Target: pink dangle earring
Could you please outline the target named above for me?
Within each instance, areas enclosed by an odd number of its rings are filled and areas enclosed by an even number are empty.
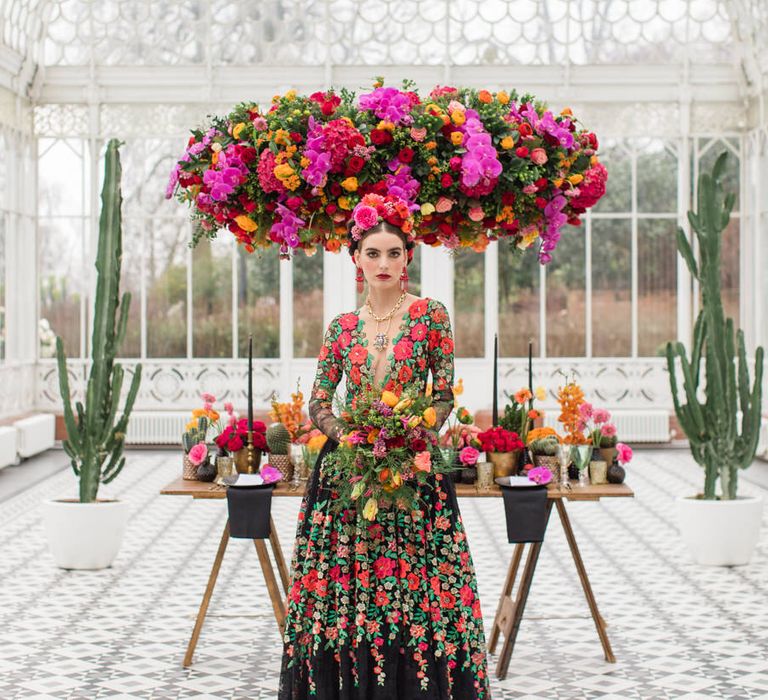
[[[400,277],[400,287],[401,291],[406,292],[408,291],[408,282],[409,280],[407,271],[407,267],[408,266],[404,267]]]
[[[357,293],[362,295],[364,288],[364,278],[362,268],[358,266],[357,268],[356,279]]]

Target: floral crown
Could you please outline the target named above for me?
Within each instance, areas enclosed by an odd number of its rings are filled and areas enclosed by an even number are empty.
[[[363,196],[359,203],[355,206],[352,212],[352,219],[353,224],[350,230],[350,235],[353,240],[360,241],[364,233],[382,222],[386,222],[402,230],[408,239],[412,241],[411,234],[413,227],[413,217],[407,202],[401,198],[392,194],[384,196],[374,193],[370,193]]]

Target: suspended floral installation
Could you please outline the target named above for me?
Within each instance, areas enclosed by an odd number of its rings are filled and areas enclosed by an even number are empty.
[[[565,225],[580,225],[580,216],[603,196],[608,172],[598,160],[596,135],[581,127],[569,108],[556,115],[528,94],[436,86],[424,100],[407,80],[401,89],[383,86],[379,79],[371,92],[359,95],[345,89],[300,96],[293,90],[274,98],[267,112],[252,103],[239,104],[227,117],[214,117],[207,128],[193,131],[185,152],[172,171],[166,195],[190,203],[196,230],[193,245],[205,236],[214,239],[220,229],[228,229],[247,250],[277,247],[284,258],[300,248],[310,255],[320,248],[336,252],[348,244],[348,226],[353,208],[368,194],[403,199],[412,215],[412,235],[418,244],[468,247],[481,253],[492,240],[507,239],[520,250],[535,246],[541,263],[549,262]]]

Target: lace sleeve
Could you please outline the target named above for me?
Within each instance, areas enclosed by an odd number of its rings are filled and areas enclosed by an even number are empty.
[[[434,300],[431,314],[429,352],[429,359],[433,388],[433,403],[437,416],[437,421],[433,429],[438,432],[451,413],[454,407],[454,396],[452,387],[454,382],[454,342],[449,317],[444,305],[440,302]]]
[[[344,423],[333,413],[332,403],[336,388],[342,376],[342,369],[341,350],[338,345],[337,340],[340,330],[337,316],[329,325],[319,354],[316,374],[308,405],[309,416],[315,426],[330,438],[338,442],[344,431]]]

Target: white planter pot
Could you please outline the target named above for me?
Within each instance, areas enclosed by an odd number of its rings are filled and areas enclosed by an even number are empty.
[[[45,501],[42,506],[43,525],[51,553],[58,567],[66,569],[82,569],[91,570],[109,567],[118,553],[127,523],[129,512],[128,503],[120,501],[108,501],[93,503],[83,503],[68,501]]]
[[[732,500],[708,500],[693,498],[677,497],[678,520],[682,538],[689,550],[694,561],[699,564],[717,566],[745,565],[749,562],[759,538],[762,516],[763,502],[761,497],[745,497]]]

